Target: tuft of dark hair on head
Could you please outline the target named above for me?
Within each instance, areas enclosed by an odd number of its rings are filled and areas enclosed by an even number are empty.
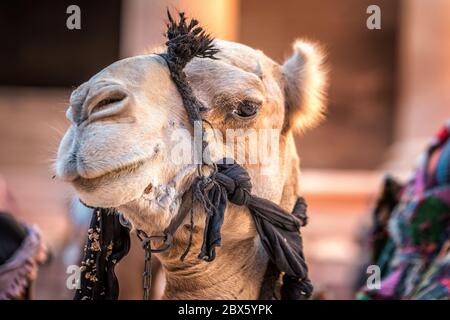
[[[168,20],[167,29],[165,35],[168,39],[166,43],[167,49],[167,57],[172,63],[176,64],[180,69],[184,68],[187,63],[195,57],[208,58],[215,59],[214,56],[219,50],[213,46],[213,38],[205,32],[203,28],[199,26],[199,22],[195,19],[188,21],[184,13],[185,12],[179,12],[179,21],[177,22],[167,9]]]

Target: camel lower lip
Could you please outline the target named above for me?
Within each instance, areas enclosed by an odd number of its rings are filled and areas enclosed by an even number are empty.
[[[141,160],[134,163],[128,164],[108,172],[104,173],[101,175],[94,178],[87,178],[79,177],[75,179],[72,183],[78,187],[87,190],[91,191],[96,188],[109,181],[114,180],[120,179],[121,177],[126,176],[135,172],[145,164],[145,160]]]

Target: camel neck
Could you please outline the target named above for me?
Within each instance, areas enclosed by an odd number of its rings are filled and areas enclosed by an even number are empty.
[[[261,286],[268,262],[268,258],[258,238],[256,238],[240,241],[226,246],[217,248],[217,255],[214,261],[208,262],[198,259],[197,256],[198,251],[194,248],[183,263],[178,259],[165,256],[160,258],[164,267],[166,279],[166,286],[163,299],[257,299],[259,295]]]

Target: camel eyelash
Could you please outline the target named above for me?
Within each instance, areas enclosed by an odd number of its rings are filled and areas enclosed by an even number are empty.
[[[231,113],[231,115],[235,118],[239,120],[251,120],[255,118],[257,116],[261,106],[261,103],[256,102],[248,100],[246,100],[239,102],[239,103]]]
[[[238,98],[235,96],[231,97],[224,95],[220,95],[214,99],[214,104],[216,110],[219,111],[220,110],[229,116],[239,121],[246,121],[254,119],[258,114],[260,110],[263,103],[255,99],[248,98]]]

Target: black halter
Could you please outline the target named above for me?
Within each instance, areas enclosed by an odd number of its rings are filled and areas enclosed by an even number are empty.
[[[205,164],[203,156],[207,146],[204,129],[202,129],[203,136],[201,150],[193,150],[202,154],[202,163],[199,167],[199,174],[189,191],[184,194],[181,208],[161,235],[148,235],[138,229],[138,235],[141,240],[146,253],[145,258],[145,268],[143,276],[144,299],[148,299],[151,279],[151,253],[165,251],[171,247],[173,236],[190,212],[191,234],[189,244],[181,258],[182,261],[189,251],[192,238],[194,201],[200,203],[206,212],[206,220],[202,248],[197,258],[212,262],[215,257],[215,247],[221,245],[221,228],[228,203],[247,207],[252,215],[258,234],[270,260],[260,295],[264,299],[273,299],[275,282],[283,272],[283,283],[280,294],[282,299],[306,299],[311,296],[313,288],[308,277],[308,270],[303,253],[301,237],[299,227],[306,225],[306,205],[303,198],[298,198],[291,215],[271,201],[250,194],[252,186],[250,177],[244,168],[230,159],[225,159],[220,163],[212,165],[212,173],[207,176],[203,175],[201,168]],[[129,252],[129,230],[124,221],[120,222],[120,216],[109,209],[95,209],[84,257],[81,284],[81,289],[76,292],[75,299],[118,299],[118,281],[114,274],[114,268],[117,262]],[[195,57],[214,59],[218,49],[213,46],[213,40],[198,24],[194,19],[188,23],[183,12],[179,14],[179,19],[177,23],[168,11],[167,52],[161,55],[166,61],[172,79],[176,85],[192,126],[197,121],[204,122],[202,115],[205,109],[202,103],[196,98],[183,70],[187,63]],[[156,248],[152,247],[152,240],[158,240],[164,244]]]

